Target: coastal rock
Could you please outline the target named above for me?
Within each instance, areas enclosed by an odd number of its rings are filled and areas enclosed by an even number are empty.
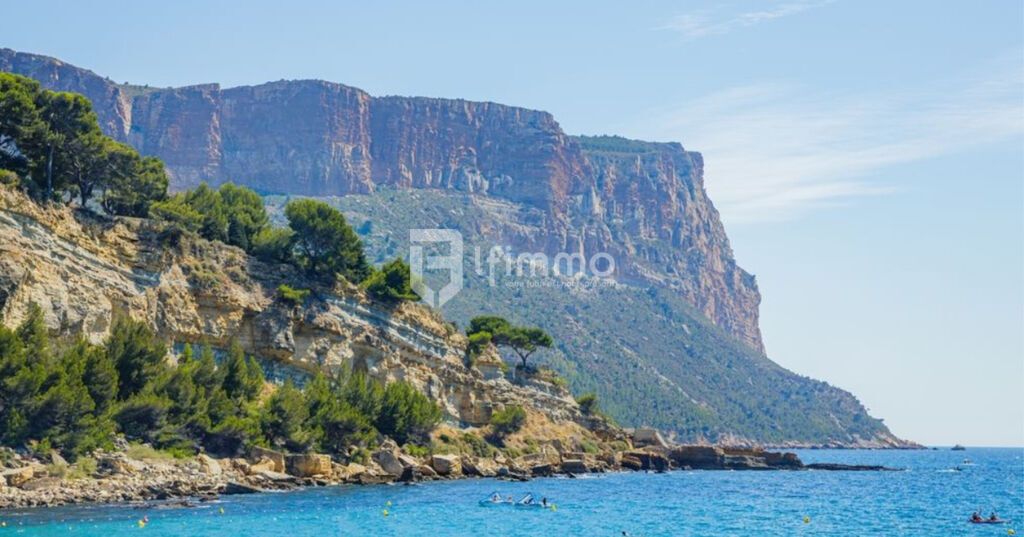
[[[293,454],[286,457],[286,470],[288,474],[299,477],[328,476],[332,475],[332,464],[329,456],[321,454]]]
[[[697,469],[715,469],[723,467],[725,454],[722,448],[711,446],[676,446],[669,451],[669,457],[676,466],[681,468],[686,467]]]
[[[640,462],[640,469],[650,471],[665,472],[671,468],[671,464],[668,458],[661,453],[644,450],[633,450],[623,454],[623,461],[622,463],[625,467],[627,458]]]
[[[273,466],[270,470],[276,472],[285,473],[285,454],[274,450],[257,446],[253,446],[249,452],[250,461],[254,461],[258,464],[263,464],[265,459],[270,461]]]
[[[501,467],[497,462],[492,459],[467,456],[463,456],[460,461],[464,475],[468,475],[482,477],[494,477],[498,475]]]
[[[221,465],[217,461],[205,454],[199,454],[196,458],[201,470],[206,474],[216,476],[221,475],[222,471]]]
[[[373,461],[379,465],[384,472],[393,476],[398,477],[403,474],[405,467],[400,459],[397,449],[393,447],[389,448],[382,447],[374,452],[371,457]]]
[[[560,466],[562,472],[574,474],[581,474],[590,472],[590,469],[585,461],[581,459],[563,459]]]
[[[462,474],[462,469],[460,457],[456,455],[438,455],[436,454],[431,457],[431,465],[437,473],[442,476],[450,476]]]
[[[3,471],[0,475],[9,487],[19,487],[33,478],[37,469],[42,467],[30,466],[26,466],[22,467]]]

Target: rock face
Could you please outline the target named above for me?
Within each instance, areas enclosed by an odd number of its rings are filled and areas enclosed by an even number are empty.
[[[511,201],[535,213],[544,234],[537,236],[504,235],[516,250],[591,254],[605,251],[617,259],[617,277],[624,282],[654,283],[671,287],[723,329],[757,350],[763,350],[757,317],[760,298],[754,278],[736,265],[718,214],[703,189],[703,158],[677,144],[654,144],[609,137],[579,138],[566,135],[550,113],[496,104],[445,99],[373,97],[356,88],[322,81],[291,81],[224,89],[215,84],[168,89],[121,85],[52,58],[0,49],[0,69],[36,78],[47,88],[80,92],[92,100],[104,131],[165,162],[172,175],[172,188],[189,188],[206,179],[214,184],[233,180],[264,192],[324,196],[374,192],[383,187],[454,190]]]
[[[111,316],[122,313],[147,322],[166,340],[175,345],[204,342],[225,350],[233,338],[263,362],[269,377],[301,379],[320,366],[351,366],[383,381],[405,379],[437,402],[451,422],[477,426],[487,424],[492,410],[515,404],[582,431],[580,409],[565,389],[543,391],[513,384],[504,378],[488,379],[479,371],[463,364],[466,340],[435,312],[408,302],[389,310],[367,299],[357,287],[318,289],[301,310],[276,299],[276,288],[284,282],[300,286],[304,279],[289,267],[261,264],[237,248],[198,239],[171,249],[160,243],[159,235],[147,222],[129,219],[103,220],[83,211],[76,214],[67,208],[40,208],[19,193],[0,186],[0,322],[12,326],[20,322],[32,302],[41,306],[49,328],[64,334],[81,334],[97,343],[109,332]],[[255,449],[253,463],[267,457],[277,472],[293,463],[273,451]]]
[[[174,189],[231,180],[271,193],[327,196],[353,220],[381,231],[362,233],[370,255],[379,261],[403,254],[409,228],[454,227],[480,246],[509,245],[514,252],[591,255],[602,251],[615,259],[617,283],[589,288],[519,288],[483,285],[484,276],[467,273],[464,291],[445,306],[446,317],[464,323],[480,313],[498,313],[547,328],[559,344],[544,354],[577,392],[598,391],[606,409],[624,425],[659,427],[673,440],[740,445],[895,447],[904,446],[849,393],[785,370],[764,357],[757,321],[759,296],[754,278],[736,265],[719,216],[704,190],[702,157],[674,143],[646,143],[615,137],[568,137],[549,113],[501,105],[457,100],[371,96],[356,88],[320,81],[292,81],[226,89],[213,85],[168,89],[121,85],[55,59],[0,49],[0,69],[33,77],[49,88],[80,92],[91,98],[105,132],[167,162]],[[466,424],[486,424],[493,409],[523,400],[523,393],[502,380],[497,356],[468,371],[461,364],[462,341],[444,321],[412,306],[388,312],[365,301],[354,288],[321,293],[300,313],[278,302],[272,290],[280,283],[294,283],[294,275],[252,261],[237,250],[199,244],[177,257],[165,255],[141,223],[95,221],[86,228],[69,218],[35,214],[10,198],[0,221],[0,320],[17,323],[29,301],[44,303],[51,326],[103,337],[112,312],[127,312],[147,320],[176,343],[206,340],[222,346],[235,336],[275,374],[301,375],[310,365],[352,363],[383,379],[406,378],[442,403],[449,416]],[[534,386],[532,404],[561,421],[579,415],[566,391]]]

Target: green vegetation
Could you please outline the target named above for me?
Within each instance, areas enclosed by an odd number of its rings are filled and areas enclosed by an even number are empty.
[[[373,270],[371,274],[363,284],[368,293],[379,300],[387,302],[395,302],[403,300],[419,300],[419,296],[413,291],[411,282],[410,267],[400,258],[396,258],[390,262],[384,265],[378,270]]]
[[[340,211],[321,201],[309,199],[291,201],[284,210],[293,233],[291,243],[294,263],[309,275],[315,277],[333,277],[340,275],[350,282],[360,283],[370,275],[370,267],[365,258],[361,241]]]
[[[582,149],[589,151],[599,151],[615,153],[646,153],[655,150],[657,146],[655,143],[629,139],[620,136],[610,135],[599,135],[597,136],[576,136],[572,138],[579,144]]]
[[[286,284],[282,284],[277,289],[278,297],[283,301],[293,306],[293,307],[303,305],[310,294],[310,289],[296,289]]]
[[[401,443],[428,444],[430,433],[441,419],[441,409],[407,382],[394,382],[385,386],[358,373],[330,379],[320,373],[302,390],[287,382],[267,397],[263,370],[253,356],[247,356],[237,342],[233,342],[219,366],[210,347],[204,345],[197,358],[191,346],[185,345],[175,365],[169,360],[166,346],[141,322],[117,318],[104,345],[92,345],[80,339],[60,349],[46,331],[41,310],[34,305],[25,319],[14,331],[0,325],[0,444],[17,447],[33,445],[43,454],[53,447],[72,460],[101,447],[110,448],[115,433],[174,456],[193,455],[200,446],[213,453],[233,456],[254,443],[301,451],[314,449],[331,454],[344,454],[349,446],[365,447],[376,443],[383,434]]]
[[[85,208],[97,192],[101,193],[100,206],[110,215],[146,216],[150,205],[165,198],[168,181],[163,165],[158,159],[141,157],[134,149],[102,134],[89,100],[80,94],[43,90],[38,82],[18,75],[0,73],[0,169],[6,170],[4,182],[12,182],[11,173],[18,175],[18,183],[37,200],[70,202],[75,199]]]
[[[528,358],[540,347],[550,348],[553,344],[553,338],[541,329],[536,327],[523,327],[513,325],[503,318],[496,316],[479,316],[472,319],[466,333],[471,341],[471,348],[477,349],[488,341],[499,347],[506,347],[512,349],[521,361],[521,368],[526,371],[528,367]]]
[[[597,396],[593,393],[588,393],[576,398],[578,404],[581,412],[585,415],[597,415],[600,411]]]
[[[268,225],[268,218],[261,197],[250,189],[230,183],[225,183],[215,191],[203,183],[195,189],[177,194],[164,201],[156,203],[151,207],[150,214],[155,218],[182,231],[196,233],[209,240],[219,241],[239,247],[247,251],[251,251],[258,236],[265,231]]]
[[[744,345],[707,320],[676,291],[665,288],[595,285],[578,292],[560,285],[542,286],[510,285],[523,282],[499,274],[494,285],[475,271],[472,256],[466,256],[464,288],[442,308],[446,317],[466,327],[470,319],[485,313],[501,314],[514,324],[544,327],[557,343],[544,351],[543,362],[567,379],[573,394],[597,393],[604,412],[625,426],[652,426],[676,432],[681,441],[715,440],[728,433],[770,444],[794,440],[812,443],[872,437],[886,429],[884,423],[868,415],[856,397],[827,384],[791,373]],[[362,236],[370,259],[380,264],[407,250],[409,228],[452,227],[452,214],[460,214],[458,222],[500,222],[505,219],[532,232],[536,223],[508,215],[525,214],[522,206],[493,199],[487,206],[458,193],[429,190],[382,190],[370,195],[348,195],[331,201],[354,222],[372,222],[372,234]],[[460,228],[465,244],[492,244],[493,236],[484,236],[474,225]],[[672,247],[655,239],[640,240],[635,247],[655,251],[669,251]],[[270,213],[279,219],[284,198],[271,199]],[[625,232],[624,224],[609,223],[613,237]]]
[[[525,424],[527,416],[525,410],[520,406],[510,406],[492,414],[490,422],[494,435],[502,439],[522,429]]]

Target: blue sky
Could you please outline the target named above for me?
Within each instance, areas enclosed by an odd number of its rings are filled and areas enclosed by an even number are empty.
[[[503,7],[477,2],[304,3],[260,2],[86,3],[22,2],[6,6],[0,25],[0,46],[52,55],[118,80],[162,86],[217,82],[227,86],[297,78],[321,78],[357,86],[375,94],[425,95],[495,101],[551,111],[570,134],[616,133],[643,139],[678,141],[705,154],[707,187],[723,216],[739,263],[757,275],[763,295],[762,326],[770,357],[789,368],[853,391],[900,436],[936,444],[1024,445],[1024,9],[1019,1],[990,1],[973,3],[785,0],[723,3],[691,2],[519,2]]]

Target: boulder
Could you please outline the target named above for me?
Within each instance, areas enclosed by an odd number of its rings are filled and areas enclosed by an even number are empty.
[[[417,467],[421,465],[421,461],[410,455],[400,453],[398,457],[400,462],[403,466],[407,468],[412,467]]]
[[[299,477],[330,476],[332,472],[331,460],[328,455],[320,454],[293,454],[286,457],[286,470],[288,474]]]
[[[724,467],[724,452],[720,447],[704,446],[677,446],[669,451],[669,456],[673,463],[678,467],[689,467],[695,469],[719,469]]]
[[[246,474],[254,474],[262,472],[277,472],[277,464],[269,458],[264,456],[258,461],[250,465],[244,470]]]
[[[632,436],[634,446],[639,447],[652,447],[667,448],[669,446],[658,430],[648,427],[636,428]]]
[[[561,470],[566,473],[577,474],[588,473],[590,469],[585,461],[581,459],[564,459],[561,464]]]
[[[431,459],[431,465],[438,474],[442,476],[447,476],[458,475],[462,473],[461,460],[457,455],[442,455],[434,454]]]
[[[220,465],[217,461],[205,454],[199,454],[196,459],[202,472],[208,475],[215,476],[221,475],[222,469]]]
[[[554,471],[554,466],[549,463],[541,463],[533,466],[530,470],[530,474],[534,476],[549,476],[553,475]]]
[[[104,473],[112,475],[133,474],[141,472],[146,469],[145,463],[128,458],[124,453],[115,453],[113,454],[108,454],[98,459],[97,464],[98,470]]]
[[[273,463],[274,467],[272,471],[282,473],[286,471],[285,462],[285,454],[274,450],[257,446],[253,446],[249,452],[249,457],[251,461],[259,461],[264,458],[270,459]]]
[[[480,458],[469,456],[463,456],[461,459],[462,472],[466,475],[484,477],[492,477],[497,476],[501,466],[494,460],[486,458]]]
[[[33,478],[35,474],[35,469],[32,465],[19,468],[13,469],[3,471],[0,475],[9,487],[19,487]]]
[[[417,469],[423,478],[432,479],[438,477],[437,473],[430,465],[424,464],[417,467]]]
[[[635,471],[639,471],[643,469],[643,463],[640,458],[627,453],[621,455],[620,460],[620,464],[622,468]]]
[[[400,460],[398,451],[395,448],[389,449],[383,446],[373,453],[371,457],[373,461],[377,463],[386,473],[396,477],[401,476],[404,471],[405,467]]]
[[[796,469],[801,468],[804,466],[802,462],[795,453],[787,452],[783,453],[775,452],[765,452],[764,456],[766,464],[773,467],[788,469]]]

